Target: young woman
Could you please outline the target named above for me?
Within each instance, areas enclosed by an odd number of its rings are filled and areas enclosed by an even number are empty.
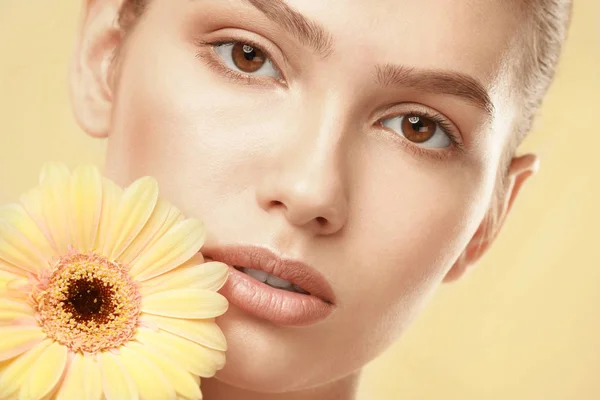
[[[537,170],[537,156],[514,154],[550,82],[568,24],[571,6],[564,0],[422,0],[318,1],[290,0],[87,0],[83,9],[81,30],[72,71],[72,95],[75,114],[81,127],[91,136],[108,138],[107,175],[124,185],[145,174],[158,178],[162,193],[188,215],[203,218],[210,233],[202,253],[232,266],[224,293],[232,307],[218,321],[228,340],[227,365],[213,378],[201,382],[205,400],[354,399],[360,369],[398,338],[439,284],[461,277],[491,245],[525,181]]]

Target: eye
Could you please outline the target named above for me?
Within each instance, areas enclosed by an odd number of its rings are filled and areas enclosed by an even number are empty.
[[[421,115],[411,114],[393,117],[382,121],[382,125],[387,128],[391,129],[400,134],[408,140],[423,147],[434,148],[446,148],[452,145],[452,139],[446,131],[441,127],[439,123],[432,119]]]
[[[241,42],[232,42],[215,45],[215,51],[223,60],[227,67],[235,71],[247,74],[272,77],[278,79],[282,78],[267,55],[263,50],[256,46]]]

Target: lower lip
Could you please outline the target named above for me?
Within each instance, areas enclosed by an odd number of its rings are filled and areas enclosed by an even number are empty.
[[[271,287],[230,266],[229,276],[224,286],[220,291],[228,300],[242,310],[259,318],[265,319],[279,325],[292,326],[302,326],[314,324],[327,318],[333,310],[334,306],[314,296],[292,292]]]

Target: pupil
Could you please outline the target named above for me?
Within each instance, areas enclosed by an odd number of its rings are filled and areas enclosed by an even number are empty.
[[[76,320],[83,321],[87,321],[92,319],[97,320],[103,320],[106,315],[113,310],[109,310],[111,303],[111,292],[112,286],[104,286],[103,282],[97,279],[86,280],[81,279],[72,282],[69,286],[64,304],[66,310],[71,312]]]
[[[256,52],[254,48],[250,46],[246,45],[244,45],[243,48],[244,56],[246,60],[251,61],[256,57]]]
[[[420,117],[411,117],[410,119],[409,117],[409,121],[412,125],[412,127],[415,131],[419,132],[422,132],[424,127],[424,125]]]

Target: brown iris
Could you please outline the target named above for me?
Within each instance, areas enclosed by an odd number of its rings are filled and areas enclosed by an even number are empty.
[[[402,134],[409,140],[416,143],[422,143],[427,141],[432,138],[436,131],[437,127],[437,123],[431,119],[420,116],[412,115],[408,115],[403,118],[402,125]]]
[[[267,57],[264,52],[259,49],[243,43],[234,43],[232,50],[232,58],[236,66],[243,72],[250,73],[258,71],[266,62]]]

